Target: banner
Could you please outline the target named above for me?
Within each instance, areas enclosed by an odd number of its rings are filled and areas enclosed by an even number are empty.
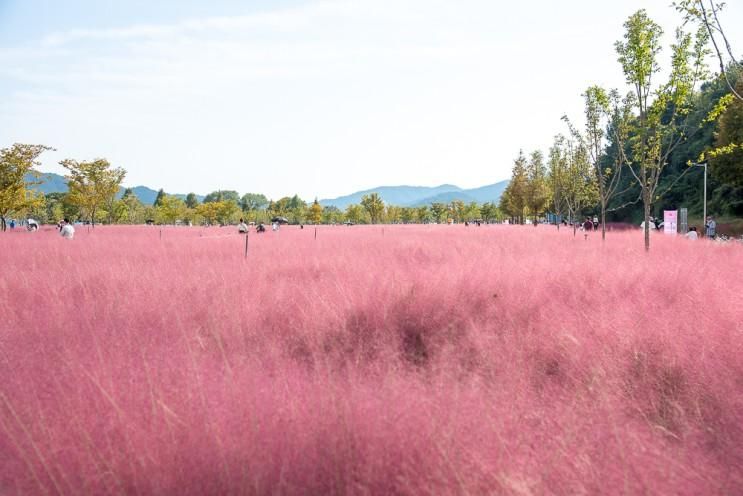
[[[664,234],[677,234],[677,210],[664,210]]]

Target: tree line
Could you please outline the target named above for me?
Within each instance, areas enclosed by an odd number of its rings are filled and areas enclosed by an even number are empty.
[[[124,189],[123,194],[118,196],[127,171],[120,167],[113,167],[105,158],[88,161],[65,160],[60,163],[67,171],[66,178],[69,191],[65,193],[55,192],[44,195],[34,189],[38,181],[28,180],[29,176],[38,178],[39,155],[51,148],[40,145],[15,144],[0,151],[0,218],[2,230],[6,229],[6,220],[12,217],[31,217],[43,223],[54,223],[64,218],[92,223],[123,224],[155,223],[159,224],[220,225],[234,224],[241,218],[248,222],[269,222],[276,217],[284,217],[291,224],[349,224],[459,222],[472,221],[496,222],[504,218],[495,202],[469,203],[457,200],[447,203],[438,202],[418,207],[401,207],[385,203],[378,193],[365,194],[359,204],[351,204],[344,210],[331,206],[322,206],[317,199],[308,203],[296,195],[273,200],[260,193],[247,193],[240,195],[236,190],[220,190],[209,193],[201,202],[193,192],[183,197],[167,194],[161,188],[152,205],[143,204],[131,188]]]
[[[710,189],[713,193],[710,212],[723,215],[743,215],[743,100],[736,97],[743,89],[740,64],[732,61],[714,78],[706,66],[713,34],[708,24],[700,22],[693,33],[678,27],[670,47],[670,67],[666,68],[667,77],[660,81],[662,28],[640,9],[624,23],[624,38],[615,43],[615,52],[628,86],[628,92],[591,85],[583,92],[584,114],[580,126],[563,115],[564,131],[557,134],[546,158],[537,150],[527,157],[521,151],[514,162],[511,181],[501,198],[500,207],[505,215],[522,224],[527,217],[576,220],[587,214],[600,215],[603,237],[607,220],[633,222],[639,217],[644,220],[645,248],[649,248],[650,217],[665,208],[684,206],[697,213],[702,212],[701,176],[693,174],[703,162],[708,164],[711,172]],[[676,7],[686,14],[686,22],[702,18],[701,2],[682,2]]]

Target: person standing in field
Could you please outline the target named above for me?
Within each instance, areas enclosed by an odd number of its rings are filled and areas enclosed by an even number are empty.
[[[60,230],[60,234],[63,238],[71,240],[74,238],[75,229],[74,228],[67,218],[65,218],[62,223],[62,226]]]
[[[599,222],[599,220],[597,216],[594,216],[593,219],[593,230],[598,230]]]
[[[14,229],[15,227],[15,220],[13,219],[11,219],[9,224],[10,228],[10,229]]]
[[[697,228],[695,226],[691,226],[685,236],[688,239],[693,240],[697,240],[698,238]]]
[[[243,234],[248,232],[248,225],[245,223],[243,218],[240,218],[240,222],[238,226],[238,233]]]
[[[705,236],[709,238],[715,238],[716,234],[716,223],[712,216],[708,216],[706,220],[705,227]]]
[[[594,225],[590,218],[588,216],[583,224],[583,228],[585,232],[588,232],[592,230]]]

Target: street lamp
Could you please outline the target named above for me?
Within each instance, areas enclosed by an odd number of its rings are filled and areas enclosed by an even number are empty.
[[[707,214],[706,216],[707,208],[707,162],[702,163],[695,163],[691,166],[697,166],[704,167],[704,194],[703,215],[703,223],[707,224],[706,223]]]

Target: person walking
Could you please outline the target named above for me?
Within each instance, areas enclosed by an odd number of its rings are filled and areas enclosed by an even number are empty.
[[[705,236],[709,238],[715,238],[716,234],[716,223],[712,216],[708,216],[706,220],[705,227]]]
[[[66,217],[62,222],[62,226],[60,230],[60,234],[64,239],[72,240],[74,237],[75,230],[73,226]]]

